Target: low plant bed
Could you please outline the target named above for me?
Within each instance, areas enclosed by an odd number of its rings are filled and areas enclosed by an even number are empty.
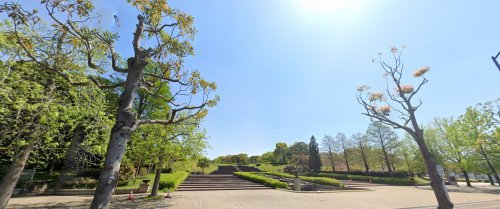
[[[299,176],[300,180],[312,183],[329,186],[338,187],[339,187],[341,188],[346,187],[342,184],[337,180],[330,177],[307,176]],[[295,178],[293,175],[285,173],[275,172],[260,172],[260,174],[264,174],[277,176],[287,178],[293,179]]]
[[[288,188],[288,184],[284,182],[274,179],[260,175],[250,172],[234,172],[233,175],[237,176],[237,177],[245,179],[256,183],[263,184],[270,187],[275,188]]]
[[[419,185],[428,185],[430,182],[424,179],[418,178],[403,178],[381,177],[368,176],[356,175],[339,174],[333,173],[308,173],[307,176],[316,177],[323,177],[339,179],[346,180],[362,181],[367,182],[371,181],[373,183],[387,184],[394,185],[408,186]]]

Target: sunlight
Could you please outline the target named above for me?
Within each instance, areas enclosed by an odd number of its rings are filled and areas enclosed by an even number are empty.
[[[327,15],[331,14],[335,12],[345,12],[345,10],[350,10],[358,7],[362,4],[362,0],[299,0],[295,1],[296,5],[301,12],[305,12],[308,15]]]

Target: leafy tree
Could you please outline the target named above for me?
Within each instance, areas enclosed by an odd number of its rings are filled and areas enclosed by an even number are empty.
[[[276,147],[273,153],[275,159],[277,163],[280,163],[284,164],[288,163],[290,156],[289,148],[288,147],[286,143],[282,142],[278,142],[277,144],[276,142]]]
[[[325,135],[322,140],[322,149],[327,152],[328,159],[332,168],[332,172],[335,173],[335,168],[334,161],[335,163],[334,152],[335,148],[337,143],[333,137],[328,135]]]
[[[197,163],[197,167],[201,168],[202,169],[202,173],[204,173],[204,169],[209,167],[210,165],[210,160],[206,157],[202,157],[204,158],[199,159]]]
[[[370,172],[369,171],[369,165],[368,161],[369,151],[370,149],[368,137],[366,135],[359,133],[351,135],[351,138],[356,144],[360,154],[360,157],[363,163],[365,170],[366,173]]]
[[[101,88],[119,88],[121,92],[117,106],[115,124],[112,129],[104,164],[91,208],[108,208],[127,143],[131,135],[139,126],[147,124],[173,125],[192,118],[200,118],[207,114],[207,108],[216,105],[218,98],[211,95],[216,88],[216,84],[202,79],[198,71],[189,71],[183,68],[183,58],[195,54],[190,42],[194,38],[193,18],[185,13],[168,7],[166,0],[152,1],[128,1],[138,10],[137,23],[133,36],[132,46],[134,54],[124,63],[114,47],[121,36],[92,26],[95,14],[90,0],[73,1],[49,0],[41,0],[42,7],[46,9],[47,16],[38,15],[37,11],[27,11],[18,3],[9,2],[0,6],[0,11],[8,14],[11,27],[3,28],[2,32],[8,35],[9,39],[16,40],[17,46],[9,50],[10,59],[16,59],[31,62],[41,66],[43,70],[60,77],[73,86],[95,85]],[[141,120],[133,110],[135,96],[140,88],[153,97],[161,98],[172,107],[169,111],[168,117]],[[117,83],[103,84],[100,78],[113,71],[118,74],[122,81]],[[163,97],[157,93],[167,82],[173,91],[170,97]],[[151,66],[155,69],[152,73],[146,71],[147,66]],[[199,99],[191,99],[192,95],[201,95]],[[48,17],[47,21],[40,21],[44,17]],[[199,100],[198,104],[191,103]]]
[[[383,156],[387,167],[389,172],[392,173],[393,169],[392,171],[391,165],[389,159],[390,151],[395,148],[395,147],[397,143],[397,134],[390,127],[386,126],[379,122],[373,122],[371,123],[370,123],[369,127],[366,133],[369,139],[371,139],[372,143],[376,144],[382,151]]]
[[[421,101],[416,104],[411,102],[414,97],[428,81],[425,75],[429,70],[429,66],[420,68],[413,73],[413,77],[421,79],[416,87],[412,85],[407,84],[402,80],[403,76],[403,66],[401,62],[401,52],[395,46],[391,50],[394,63],[391,65],[382,60],[380,56],[378,60],[372,60],[378,63],[382,67],[386,81],[386,94],[379,92],[366,92],[369,88],[365,86],[358,87],[357,101],[363,106],[364,110],[363,114],[374,120],[378,121],[397,129],[401,129],[407,132],[415,141],[419,147],[426,165],[431,181],[431,185],[438,203],[440,209],[446,209],[453,208],[453,204],[450,199],[443,181],[439,175],[435,161],[426,144],[424,138],[424,131],[419,125],[416,116],[416,112],[422,103]],[[396,117],[392,114],[390,114],[395,112]]]
[[[22,172],[31,154],[36,154],[31,163],[39,164],[40,160],[48,156],[54,156],[53,152],[43,153],[52,148],[61,147],[78,120],[83,115],[95,117],[96,121],[106,121],[106,116],[95,107],[102,98],[97,94],[89,94],[69,88],[67,84],[59,79],[52,78],[49,73],[37,70],[38,66],[30,63],[9,62],[0,64],[0,76],[3,84],[0,91],[0,142],[3,151],[9,159],[10,166],[0,185],[0,208],[4,208],[7,203]],[[96,127],[99,127],[100,123],[95,122]],[[59,155],[62,159],[62,153],[55,153]]]
[[[308,144],[307,144],[304,142],[296,142],[289,147],[289,152],[291,156],[298,155],[303,155],[308,156],[309,154],[309,149]]]
[[[261,156],[255,155],[254,156],[250,156],[249,159],[249,163],[253,164],[260,163],[261,159]]]
[[[260,156],[261,162],[266,163],[271,163],[275,161],[274,157],[274,153],[272,152],[267,152],[263,153],[261,157]]]
[[[338,148],[339,146],[338,150],[343,153],[344,158],[348,173],[351,173],[349,161],[349,156],[348,149],[350,145],[349,146],[349,141],[345,135],[346,134],[341,133],[337,133],[336,138],[336,139],[339,143]]]
[[[495,116],[494,112],[484,111],[480,111],[473,107],[469,107],[464,115],[460,116],[459,121],[462,133],[465,133],[465,137],[468,143],[470,143],[480,155],[489,168],[491,173],[499,183],[500,179],[494,165],[498,162],[498,153],[500,153],[500,140],[498,136],[499,129],[498,124],[494,118]]]
[[[291,160],[289,165],[284,168],[284,172],[294,175],[295,179],[294,180],[294,190],[299,191],[301,190],[300,185],[300,180],[299,176],[304,173],[309,171],[309,164],[308,157],[306,154],[302,154],[296,153],[298,154],[292,155]]]
[[[322,164],[321,159],[319,152],[319,148],[315,138],[313,135],[310,139],[309,147],[308,152],[309,150],[309,167],[312,171],[319,172],[321,169]]]

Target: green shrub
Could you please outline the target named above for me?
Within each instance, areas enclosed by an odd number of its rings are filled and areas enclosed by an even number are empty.
[[[241,178],[257,183],[263,184],[270,187],[275,188],[288,188],[288,184],[275,179],[270,178],[252,173],[248,172],[235,172],[232,174],[240,178]]]
[[[65,188],[78,189],[92,189],[96,187],[97,185],[98,180],[92,178],[86,177],[77,177],[79,178],[75,178],[67,182],[66,181]]]
[[[388,184],[393,185],[403,185],[401,186],[419,185],[428,184],[428,182],[422,179],[418,179],[418,181],[414,178],[402,178],[380,177],[367,176],[355,175],[340,174],[332,173],[310,173],[306,175],[308,176],[315,177],[326,177],[347,180],[351,179],[357,181],[370,181],[374,183]]]
[[[176,172],[172,173],[166,173],[168,174],[162,173],[160,180],[159,187],[159,189],[163,191],[167,191],[169,188],[172,192],[173,191],[189,176],[189,173],[187,172]]]
[[[339,187],[344,187],[344,185],[342,184],[337,180],[330,177],[316,177],[304,176],[300,176],[299,178],[304,181],[323,185]],[[286,178],[291,178],[291,179],[295,178],[293,175],[285,173],[273,172],[261,172],[262,174],[266,174],[271,175],[278,176]]]

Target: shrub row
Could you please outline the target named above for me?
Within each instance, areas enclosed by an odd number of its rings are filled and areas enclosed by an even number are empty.
[[[322,177],[304,176],[299,176],[299,177],[301,180],[313,183],[330,186],[340,187],[344,187],[344,185],[342,184],[337,180],[330,177]],[[285,173],[273,172],[261,172],[262,174],[266,174],[271,175],[278,176],[286,178],[295,178],[293,175]]]
[[[333,173],[310,173],[306,175],[308,176],[319,177],[333,177],[337,179],[349,180],[350,179],[357,181],[370,181],[374,183],[378,183],[396,185],[405,185],[403,186],[416,185],[426,184],[429,182],[419,179],[419,181],[418,181],[414,178],[403,178],[381,177],[368,176],[354,175],[341,174]]]
[[[288,187],[287,183],[274,179],[263,176],[248,172],[235,172],[232,174],[240,178],[241,178],[257,183],[263,184],[270,187],[275,188],[288,188]]]
[[[175,189],[189,176],[189,173],[187,172],[175,172],[173,173],[166,173],[168,174],[162,173],[161,176],[159,186],[159,190],[166,191],[170,188],[171,192],[176,190]]]
[[[336,171],[335,173],[337,174],[354,175],[366,176],[383,177],[403,178],[409,178],[410,176],[410,174],[406,171],[394,171],[391,173],[387,171],[371,171],[367,172],[361,171],[349,171],[351,172],[343,171]],[[331,171],[327,172],[323,171],[320,173],[331,173]]]

